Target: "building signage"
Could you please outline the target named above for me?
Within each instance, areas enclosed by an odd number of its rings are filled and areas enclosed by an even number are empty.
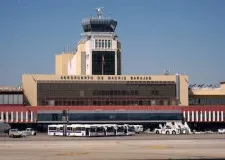
[[[103,76],[97,75],[99,76],[61,76],[60,79],[63,80],[110,80],[114,81],[116,80],[120,81],[123,80],[121,81],[131,80],[135,81],[138,80],[151,80],[151,77],[149,76]]]

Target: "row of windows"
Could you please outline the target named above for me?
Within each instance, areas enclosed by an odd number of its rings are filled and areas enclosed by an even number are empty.
[[[140,121],[147,120],[145,121],[156,120],[182,120],[183,118],[182,114],[180,113],[69,113],[68,116],[69,121],[113,121],[126,121],[131,120],[135,121],[142,120]],[[46,113],[41,113],[43,114],[38,114],[38,121],[62,121],[62,114]]]
[[[0,97],[0,104],[23,104],[23,95],[21,94],[1,94]]]
[[[83,100],[42,100],[39,105],[43,105],[58,106],[84,106],[92,105],[97,106],[114,105],[176,105],[176,101],[174,100],[165,99],[163,100],[157,99],[159,100],[150,100],[146,99],[141,100],[135,99],[130,100],[126,100],[110,99],[105,98],[101,100],[92,100],[94,99],[88,100],[89,99]]]
[[[220,105],[218,104],[223,105],[225,104],[225,98],[190,98],[189,101],[189,105]]]
[[[103,49],[111,49],[112,45],[112,40],[97,39],[95,39],[95,49],[100,49],[98,48]]]

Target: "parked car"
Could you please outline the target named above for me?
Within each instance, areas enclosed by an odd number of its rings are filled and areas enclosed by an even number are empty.
[[[16,129],[14,129],[10,129],[9,132],[9,137],[15,138],[19,138],[24,137],[27,135],[15,128]]]
[[[37,135],[37,131],[36,131],[32,128],[26,128],[26,130],[22,131],[22,132],[28,136],[36,136]]]

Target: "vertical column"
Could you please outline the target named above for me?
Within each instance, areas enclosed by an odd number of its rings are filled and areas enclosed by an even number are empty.
[[[222,123],[224,120],[223,115],[223,111],[221,111],[221,119]]]
[[[33,111],[31,111],[31,120],[29,121],[33,122]]]
[[[9,118],[8,114],[8,110],[6,113],[6,122],[8,122]]]
[[[187,120],[189,123],[190,119],[190,111],[187,111]]]
[[[1,121],[4,121],[4,114],[2,110],[1,113]]]
[[[192,122],[194,122],[194,111],[192,111]]]
[[[204,121],[203,120],[203,113],[204,112],[200,111],[200,122]]]
[[[207,113],[208,112],[204,111],[204,121],[207,122]]]
[[[13,122],[14,114],[13,116],[13,111],[11,111],[11,122]]]
[[[220,116],[218,115],[220,115],[218,110],[217,113],[217,119],[218,123],[220,120]]]
[[[194,111],[196,112],[196,117],[195,121],[198,122],[199,121],[198,116],[198,111]]]
[[[25,119],[27,123],[28,121],[28,111],[26,111],[26,119]]]
[[[23,111],[21,111],[21,118],[20,122],[23,122]]]
[[[208,112],[209,116],[208,121],[211,121],[211,111]]]
[[[186,118],[185,111],[183,111],[183,118],[185,119]]]
[[[212,111],[213,115],[212,114],[213,118],[212,116],[212,121],[215,121],[215,111]]]
[[[115,51],[115,74],[116,76],[118,72],[117,71],[117,51]]]
[[[16,111],[16,122],[18,122],[18,111]]]

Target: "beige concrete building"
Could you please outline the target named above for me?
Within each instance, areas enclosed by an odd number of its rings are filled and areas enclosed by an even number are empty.
[[[72,58],[74,54],[75,53],[68,52],[64,52],[60,54],[55,56],[55,74],[58,75],[68,75],[68,64],[69,62]]]
[[[192,105],[217,105],[219,104],[224,105],[225,103],[225,82],[221,82],[220,85],[220,87],[194,87],[189,90],[189,104]]]
[[[30,74],[26,74],[22,76],[22,82],[25,96],[29,102],[31,106],[43,105],[113,105],[173,105],[188,106],[188,77],[184,75],[90,75],[92,76],[84,75],[79,75],[74,76],[64,75],[46,75]],[[89,104],[85,103],[90,102]]]

